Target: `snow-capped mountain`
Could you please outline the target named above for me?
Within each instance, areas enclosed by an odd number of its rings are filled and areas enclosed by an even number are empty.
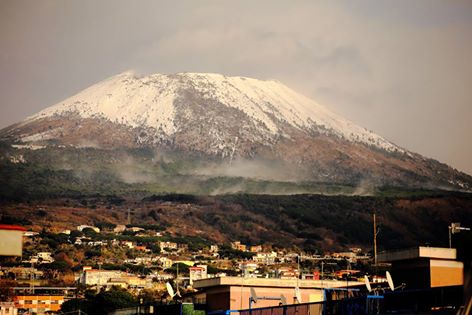
[[[94,147],[105,149],[124,147],[150,147],[156,150],[175,150],[230,164],[236,160],[278,161],[293,173],[290,179],[298,179],[328,182],[359,182],[366,178],[384,184],[411,184],[417,186],[425,185],[467,189],[472,181],[470,176],[456,171],[445,165],[408,151],[330,111],[326,108],[277,81],[265,81],[243,77],[230,77],[217,74],[200,73],[156,74],[140,77],[130,72],[125,72],[98,83],[69,98],[1,131],[0,138],[14,142],[15,147],[54,146]]]
[[[350,141],[368,144],[390,151],[402,150],[381,137],[339,116],[277,81],[264,81],[242,77],[228,77],[218,74],[182,73],[171,75],[156,74],[140,78],[129,71],[95,85],[60,103],[46,109],[31,117],[30,120],[74,113],[83,118],[102,118],[114,123],[118,123],[134,128],[147,128],[155,131],[156,141],[160,136],[171,137],[180,131],[179,121],[182,115],[187,119],[192,119],[188,110],[189,102],[179,107],[179,103],[190,101],[186,96],[199,96],[201,102],[216,103],[247,116],[246,121],[251,125],[258,136],[270,139],[285,135],[284,124],[307,133],[314,131],[330,133]]]

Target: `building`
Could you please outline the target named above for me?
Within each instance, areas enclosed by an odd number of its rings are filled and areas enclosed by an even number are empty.
[[[44,263],[50,263],[54,262],[54,258],[52,257],[52,253],[50,252],[38,252],[36,256],[39,262]]]
[[[189,268],[189,275],[190,285],[192,285],[195,280],[197,280],[204,279],[208,277],[207,272],[207,265],[196,265],[198,266],[190,267]]]
[[[163,251],[166,249],[175,249],[175,251],[178,247],[178,244],[174,242],[171,242],[168,241],[164,242],[159,242],[159,246],[162,252]]]
[[[182,252],[188,251],[188,244],[178,244],[178,248],[180,251],[184,251]]]
[[[171,268],[173,264],[173,260],[166,257],[161,257],[160,256],[159,261],[163,269]]]
[[[31,278],[38,279],[42,277],[44,273],[44,272],[32,267],[1,267],[0,270],[0,275],[2,278],[7,276],[8,275],[14,275],[15,280],[30,280]]]
[[[60,310],[61,305],[64,301],[64,295],[18,295],[14,297],[14,303],[16,308],[20,310],[26,310],[31,313],[44,314],[51,311],[56,312]]]
[[[0,224],[0,256],[22,256],[23,239],[23,235],[26,231],[26,229],[20,226]]]
[[[126,226],[124,225],[117,225],[113,230],[114,233],[121,233],[125,231],[126,230]]]
[[[77,225],[77,230],[82,232],[83,230],[88,228],[93,230],[97,233],[100,233],[100,229],[98,227],[86,225],[79,225],[78,227]]]
[[[0,315],[16,315],[18,314],[18,310],[15,305],[14,302],[0,302]]]
[[[137,276],[128,275],[124,275],[124,276],[117,278],[110,278],[104,286],[108,289],[114,286],[118,286],[123,288],[126,289],[135,289],[140,290],[145,288],[149,286],[145,278],[141,278]]]
[[[270,265],[275,264],[276,258],[277,260],[277,253],[275,252],[272,252],[268,253],[257,253],[257,255],[253,257],[253,260],[259,263],[265,264],[266,265]]]
[[[135,233],[145,231],[145,229],[140,227],[130,227],[125,229],[127,230],[125,231],[129,231]]]
[[[256,253],[261,252],[262,250],[262,246],[260,245],[252,245],[254,246],[250,246],[250,251]]]
[[[25,231],[24,234],[25,237],[34,237],[39,235],[39,233],[37,232],[29,231]]]
[[[246,245],[240,243],[242,242],[238,241],[234,241],[236,242],[232,242],[231,245],[232,249],[242,251],[246,251],[247,249]]]
[[[126,274],[122,271],[116,270],[103,270],[89,269],[84,267],[84,269],[79,278],[79,283],[89,286],[104,286],[110,279],[115,278],[120,278]]]
[[[406,287],[418,289],[459,286],[463,286],[463,271],[464,267],[462,262],[456,261],[457,256],[455,248],[424,247],[420,246],[415,248],[403,250],[383,252],[378,255],[378,261],[392,264],[392,273],[395,283],[405,283]]]
[[[132,241],[121,241],[120,244],[125,247],[129,247],[128,248],[132,249],[136,246],[135,245]]]
[[[251,288],[255,291],[258,296],[277,297],[284,296],[288,304],[292,304],[296,302],[295,293],[295,288],[298,284],[302,303],[315,302],[323,301],[323,288],[348,288],[364,287],[364,282],[351,281],[347,283],[343,281],[321,280],[308,280],[265,278],[222,277],[210,278],[194,281],[193,287],[200,291],[194,295],[195,300],[207,302],[208,311],[248,309]],[[268,300],[260,299],[253,307],[277,306],[281,302],[278,300]]]
[[[254,262],[248,261],[243,262],[239,263],[239,269],[244,273],[242,274],[254,273],[258,268],[258,264]]]
[[[399,297],[389,302],[393,309],[411,309],[417,312],[428,311],[435,309],[456,309],[464,304],[464,267],[462,262],[456,260],[457,258],[456,249],[452,248],[425,247],[421,246],[409,249],[385,252],[378,255],[378,261],[382,263],[391,263],[391,274],[392,278],[390,282],[395,289],[395,295]],[[398,290],[399,286],[406,291],[411,292],[412,297],[408,298],[402,298],[402,290]],[[389,299],[386,299],[384,305],[385,307]],[[413,300],[415,305],[411,305]]]

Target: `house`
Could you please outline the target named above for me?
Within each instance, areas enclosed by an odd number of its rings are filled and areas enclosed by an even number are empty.
[[[135,249],[139,251],[149,252],[151,250],[147,249],[147,247],[143,245],[138,245],[134,247],[136,248]]]
[[[236,241],[231,243],[231,248],[235,250],[244,251],[248,250],[247,249],[246,245],[242,244],[241,243],[240,241]]]
[[[184,244],[178,243],[180,244],[177,244],[178,249],[181,251],[187,251],[188,249],[188,244]]]
[[[127,247],[131,249],[132,249],[136,246],[135,245],[132,241],[122,241],[120,242],[122,246]]]
[[[0,302],[0,315],[16,315],[18,314],[18,310],[15,305],[14,302]]]
[[[193,281],[202,279],[207,278],[207,265],[196,265],[198,266],[190,267],[189,268],[189,275],[190,285],[194,284],[193,283]]]
[[[93,230],[97,233],[100,233],[100,229],[98,227],[87,225],[79,225],[78,227],[77,225],[77,230],[82,232],[83,230],[89,228],[87,229],[91,229]]]
[[[126,230],[126,226],[124,225],[117,225],[113,230],[114,233],[121,233],[125,231]]]
[[[178,244],[174,242],[164,241],[166,242],[159,242],[159,246],[162,252],[163,251],[166,249],[176,249],[178,248]]]
[[[106,284],[111,278],[121,278],[125,273],[121,271],[117,270],[101,270],[91,269],[88,267],[84,267],[83,271],[80,276],[79,283],[89,286],[102,286]]]
[[[139,290],[148,287],[148,283],[147,283],[146,279],[140,278],[136,276],[128,275],[127,275],[117,278],[110,278],[105,285],[107,289],[109,289],[114,286],[118,286],[123,288],[126,289],[137,289]]]
[[[54,262],[54,258],[51,255],[53,254],[50,252],[40,252],[33,256],[31,256],[30,262],[33,263],[40,263],[38,264],[50,263]]]
[[[39,233],[37,232],[29,231],[25,231],[23,235],[26,237],[33,237],[39,235]]]
[[[58,312],[61,306],[64,301],[64,295],[18,295],[13,298],[16,309],[24,309],[31,313],[40,314],[44,314],[47,312]]]
[[[315,271],[312,273],[305,273],[301,275],[301,279],[304,280],[320,280],[320,273],[319,271]]]
[[[250,273],[254,273],[257,269],[258,268],[258,264],[254,262],[241,262],[239,265],[239,269],[243,271],[244,274]]]
[[[253,256],[253,260],[259,263],[265,264],[266,265],[270,265],[275,264],[275,261],[277,257],[277,253],[275,252],[272,252],[268,253],[259,253],[255,256]]]
[[[173,260],[166,257],[161,257],[160,256],[159,261],[163,269],[171,268],[173,264]]]
[[[44,273],[41,271],[35,268],[27,267],[2,267],[0,272],[4,274],[3,275],[13,274],[16,280],[27,280],[33,278],[38,279],[42,277]]]
[[[145,229],[144,228],[136,227],[128,227],[130,228],[126,228],[126,231],[134,232],[135,233],[145,231]]]
[[[169,280],[174,279],[174,275],[169,273],[157,273],[159,274],[155,274],[154,277],[155,277],[157,281],[165,281]]]
[[[257,253],[262,251],[262,246],[260,245],[252,245],[254,246],[250,246],[250,252]]]

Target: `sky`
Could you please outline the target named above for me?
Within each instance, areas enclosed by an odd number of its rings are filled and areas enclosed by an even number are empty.
[[[130,1],[45,1],[1,0],[0,5],[0,128],[5,127],[60,101],[105,78],[130,70],[143,74],[189,72],[209,72],[278,80],[343,116],[407,149],[438,160],[472,175],[472,1],[403,0],[367,1],[279,1],[275,0],[247,1],[146,1],[142,0]]]

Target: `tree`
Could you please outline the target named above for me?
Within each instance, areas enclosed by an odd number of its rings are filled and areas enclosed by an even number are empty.
[[[74,299],[64,302],[61,307],[61,311],[65,313],[68,312],[80,310],[90,315],[97,315],[106,314],[111,311],[122,308],[131,307],[136,306],[137,302],[133,295],[124,289],[117,287],[113,287],[108,291],[102,291],[95,295],[90,291],[86,291],[84,299]]]
[[[108,291],[103,291],[96,295],[94,301],[93,300],[94,312],[91,314],[105,314],[113,310],[121,308],[131,307],[136,305],[136,299],[127,290],[117,287],[113,287]]]

